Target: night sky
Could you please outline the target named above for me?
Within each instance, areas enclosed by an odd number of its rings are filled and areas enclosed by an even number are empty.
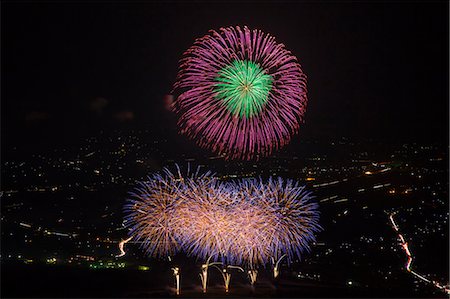
[[[448,2],[420,3],[287,3],[281,4],[267,3],[167,3],[96,3],[2,3],[2,146],[22,145],[33,146],[43,142],[55,144],[105,130],[125,128],[165,130],[176,130],[171,114],[164,110],[163,96],[170,92],[182,53],[198,38],[206,34],[208,30],[233,25],[246,25],[251,28],[258,28],[273,35],[298,57],[308,80],[309,100],[305,123],[298,138],[305,137],[322,140],[335,139],[343,136],[356,139],[373,138],[386,142],[407,141],[447,143],[448,133]]]

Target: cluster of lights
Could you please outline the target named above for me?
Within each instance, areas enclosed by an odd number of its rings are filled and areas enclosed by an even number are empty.
[[[112,261],[105,262],[99,261],[98,263],[94,263],[89,265],[89,268],[92,269],[110,269],[121,268],[125,268],[126,264],[122,262],[121,263],[117,263]]]

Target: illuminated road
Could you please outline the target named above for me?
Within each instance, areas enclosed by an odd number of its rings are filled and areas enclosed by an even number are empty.
[[[402,248],[405,252],[408,258],[405,266],[407,271],[423,281],[433,284],[436,287],[442,290],[448,294],[450,294],[450,290],[448,285],[444,286],[435,281],[430,280],[419,274],[411,269],[411,265],[413,261],[413,257],[411,252],[409,249],[408,244],[402,234],[400,233],[398,225],[395,222],[394,218],[393,218],[395,213],[394,213],[389,216],[392,226],[397,233],[398,233],[398,237],[400,241],[400,244]]]

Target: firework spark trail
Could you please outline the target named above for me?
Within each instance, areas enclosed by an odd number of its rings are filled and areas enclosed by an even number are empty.
[[[258,30],[251,30],[246,27],[237,27],[220,28],[219,32],[211,30],[209,34],[196,40],[193,45],[184,53],[180,63],[180,67],[173,90],[178,96],[174,103],[174,110],[179,116],[178,122],[181,132],[196,141],[198,145],[224,155],[228,159],[241,159],[248,160],[267,155],[289,143],[293,135],[297,133],[305,113],[307,101],[306,77],[296,57],[281,44],[277,43],[273,37]]]
[[[124,245],[129,242],[132,238],[133,237],[129,237],[129,238],[125,240],[121,240],[121,242],[119,242],[119,249],[121,253],[118,255],[115,256],[117,257],[121,257],[125,255],[127,253],[124,250]]]
[[[224,281],[225,292],[228,293],[229,291],[229,287],[231,279],[231,274],[229,270],[232,269],[236,269],[242,272],[246,272],[245,271],[242,267],[231,265],[226,265],[225,267],[221,268],[220,268],[216,265],[211,265],[215,268],[220,272]]]
[[[254,269],[252,269],[248,271],[249,278],[252,286],[256,283],[256,282],[258,271]]]
[[[176,291],[176,295],[180,295],[180,269],[177,267],[172,267],[173,275],[175,278]]]
[[[202,282],[202,285],[203,293],[206,293],[207,289],[208,271],[208,270],[210,266],[214,266],[219,264],[223,264],[220,262],[210,262],[211,259],[213,255],[212,255],[207,259],[206,263],[202,264],[201,270],[203,271],[199,274]]]
[[[400,244],[402,248],[405,252],[408,258],[405,266],[406,270],[418,278],[425,282],[433,284],[436,287],[442,290],[448,294],[450,294],[450,289],[448,286],[444,286],[435,281],[430,280],[419,274],[411,269],[411,265],[413,261],[413,257],[411,252],[408,246],[408,244],[403,236],[400,232],[400,230],[394,219],[394,217],[395,213],[392,213],[389,217],[390,220],[393,228],[397,233],[400,241]]]
[[[144,182],[131,194],[131,198],[125,208],[127,220],[126,224],[130,229],[130,233],[149,255],[156,257],[171,255],[181,250],[200,259],[218,261],[228,264],[241,265],[245,264],[251,269],[259,265],[265,265],[274,257],[286,256],[287,261],[291,262],[295,256],[300,257],[304,250],[309,251],[309,244],[315,240],[314,233],[320,230],[317,204],[311,201],[311,196],[296,182],[290,180],[270,179],[267,183],[260,179],[243,179],[231,182],[223,182],[214,177],[211,172],[182,175],[172,173],[166,169],[164,176],[154,175]]]
[[[279,265],[281,261],[284,257],[286,257],[285,253],[284,255],[282,255],[275,263],[275,259],[273,258],[272,257],[272,262],[274,267],[273,268],[273,274],[274,278],[277,278],[279,276],[280,272]]]

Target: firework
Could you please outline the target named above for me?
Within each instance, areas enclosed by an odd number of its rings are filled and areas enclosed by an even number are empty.
[[[129,242],[132,238],[131,236],[130,238],[123,240],[122,239],[119,243],[119,249],[121,253],[118,255],[115,256],[117,257],[121,257],[125,255],[127,253],[124,250],[124,245]]]
[[[280,272],[279,268],[281,260],[286,256],[285,254],[283,255],[276,261],[272,258],[272,262],[274,267],[273,268],[273,276],[275,279],[279,276]]]
[[[200,175],[198,169],[195,174],[184,176],[165,170],[165,176],[155,175],[139,185],[126,207],[127,219],[126,224],[130,229],[130,235],[139,242],[148,255],[159,256],[171,255],[181,250],[188,254],[204,260],[220,261],[227,265],[246,265],[252,270],[258,265],[265,265],[271,260],[277,260],[285,256],[289,262],[296,256],[300,257],[304,250],[309,250],[309,244],[315,240],[314,233],[320,230],[317,204],[311,201],[311,195],[295,182],[281,179],[269,179],[266,183],[261,179],[244,179],[232,182],[224,182],[217,179],[209,172]]]
[[[200,276],[202,284],[203,293],[206,293],[207,289],[208,272],[208,268],[212,266],[215,266],[219,264],[223,264],[220,262],[210,262],[210,261],[212,257],[211,255],[206,261],[204,264],[202,264]]]
[[[174,228],[179,227],[177,224],[178,219],[172,215],[177,211],[177,204],[181,202],[182,197],[189,184],[185,183],[184,178],[180,175],[177,176],[166,169],[164,176],[156,174],[148,178],[148,181],[140,182],[135,191],[131,193],[132,198],[125,207],[125,212],[131,216],[126,219],[126,224],[130,229],[130,236],[137,236],[142,248],[149,254],[155,257],[161,257],[173,255],[180,250],[179,241],[176,235]]]
[[[172,267],[173,275],[175,278],[176,294],[176,295],[180,295],[180,269],[178,267],[174,267],[173,269]]]
[[[258,30],[251,30],[246,27],[222,28],[196,40],[193,46],[185,52],[180,62],[180,69],[173,90],[179,95],[174,104],[175,110],[179,116],[180,131],[193,139],[202,147],[207,148],[230,159],[251,159],[269,155],[289,142],[293,135],[297,133],[306,109],[307,99],[306,77],[295,57],[281,44],[277,43],[273,37]]]

